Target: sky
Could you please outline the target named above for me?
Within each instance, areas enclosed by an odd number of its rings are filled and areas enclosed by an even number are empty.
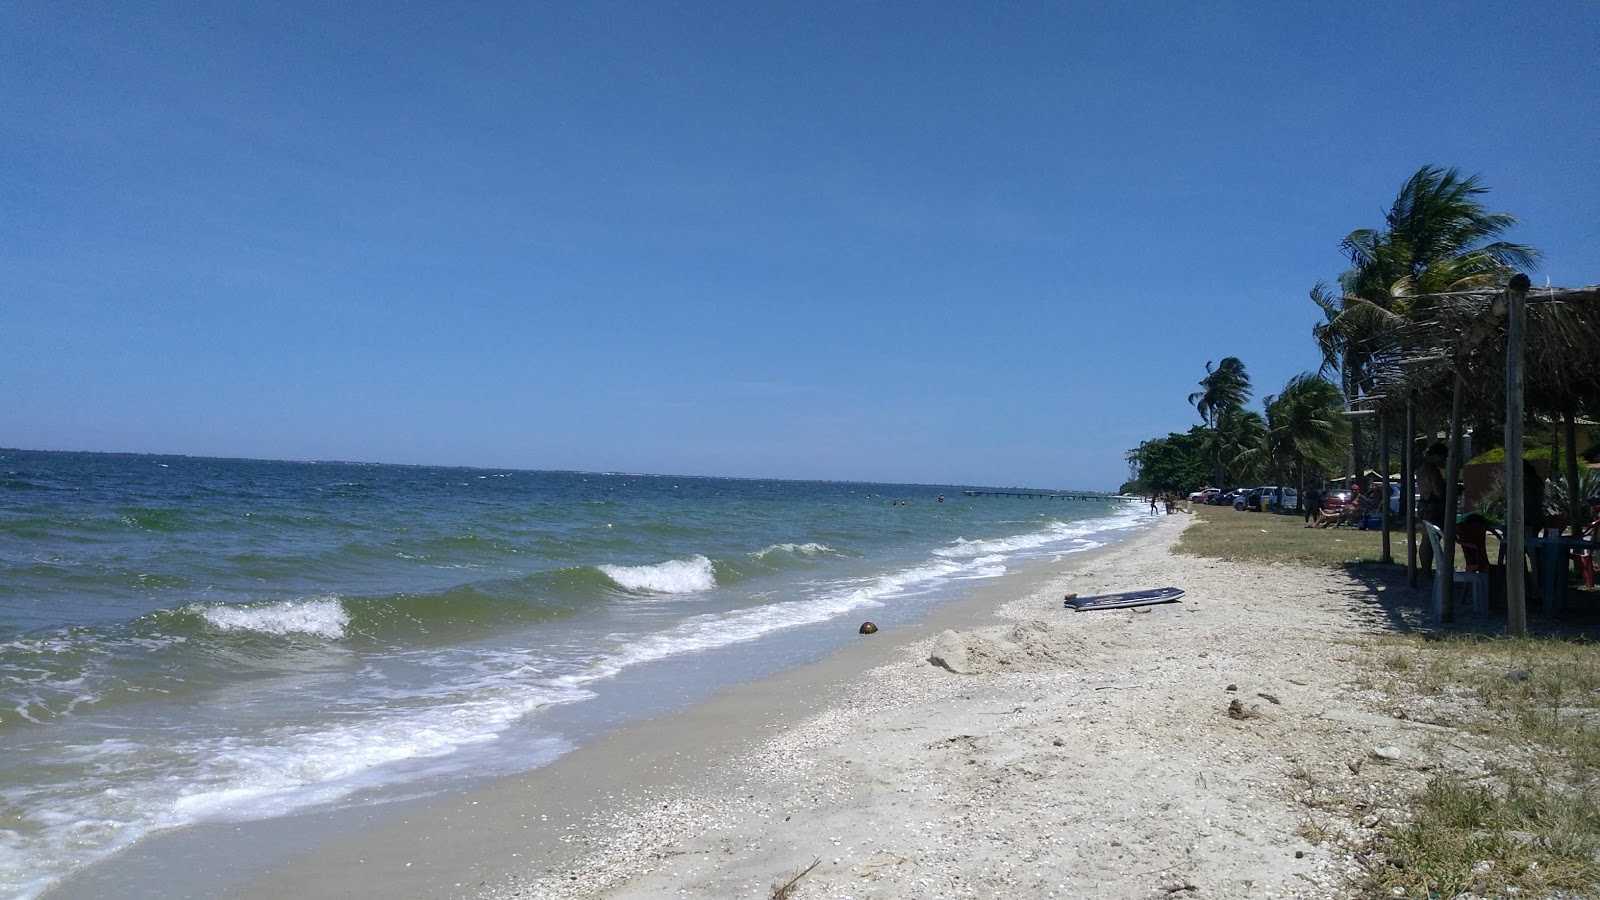
[[[1240,356],[1261,399],[1319,362],[1308,290],[1348,268],[1338,242],[1353,229],[1378,226],[1402,183],[1425,163],[1482,175],[1490,208],[1520,217],[1512,238],[1545,251],[1535,284],[1600,283],[1600,3],[1144,3],[65,3],[0,1],[0,447],[1109,490],[1126,478],[1129,448],[1200,421],[1187,400],[1211,360]]]

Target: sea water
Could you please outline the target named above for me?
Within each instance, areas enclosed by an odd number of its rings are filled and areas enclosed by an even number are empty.
[[[853,638],[857,621],[902,622],[1027,558],[1058,556],[1111,541],[1139,520],[1140,507],[1109,499],[1035,500],[964,496],[960,487],[256,461],[154,456],[0,451],[0,842],[0,896],[28,896],[156,831],[205,822],[256,820],[334,803],[370,802],[385,789],[436,791],[457,777],[520,772],[551,760],[617,717],[624,692],[608,688],[631,680],[666,698],[755,676],[749,661],[791,666]]]

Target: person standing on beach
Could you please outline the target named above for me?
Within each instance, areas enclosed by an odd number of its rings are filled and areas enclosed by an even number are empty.
[[[1416,491],[1419,497],[1418,512],[1423,520],[1442,528],[1445,514],[1445,477],[1443,468],[1448,456],[1448,448],[1444,443],[1438,442],[1429,447],[1424,454],[1422,463],[1416,469]],[[1432,542],[1425,539],[1419,545],[1419,564],[1424,577],[1433,578],[1433,557]]]

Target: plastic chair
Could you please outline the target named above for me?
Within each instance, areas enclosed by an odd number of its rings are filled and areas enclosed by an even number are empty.
[[[1450,589],[1454,590],[1455,585],[1464,584],[1468,586],[1474,612],[1484,614],[1488,612],[1489,579],[1487,571],[1454,571]],[[1431,522],[1423,521],[1422,524],[1432,547],[1436,566],[1435,579],[1441,579],[1444,573],[1442,566],[1445,557],[1442,550],[1442,530]]]

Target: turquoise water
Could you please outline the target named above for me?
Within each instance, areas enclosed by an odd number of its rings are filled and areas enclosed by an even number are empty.
[[[25,896],[156,831],[207,821],[256,819],[341,801],[378,787],[437,784],[457,773],[514,772],[547,762],[580,739],[558,710],[605,709],[607,683],[623,673],[657,675],[666,694],[690,658],[699,680],[747,676],[738,660],[761,654],[782,662],[850,635],[856,620],[905,621],[1024,558],[1057,555],[1104,544],[1138,521],[1138,506],[1108,501],[1038,501],[963,497],[960,487],[779,481],[0,451],[0,741],[0,894]]]

